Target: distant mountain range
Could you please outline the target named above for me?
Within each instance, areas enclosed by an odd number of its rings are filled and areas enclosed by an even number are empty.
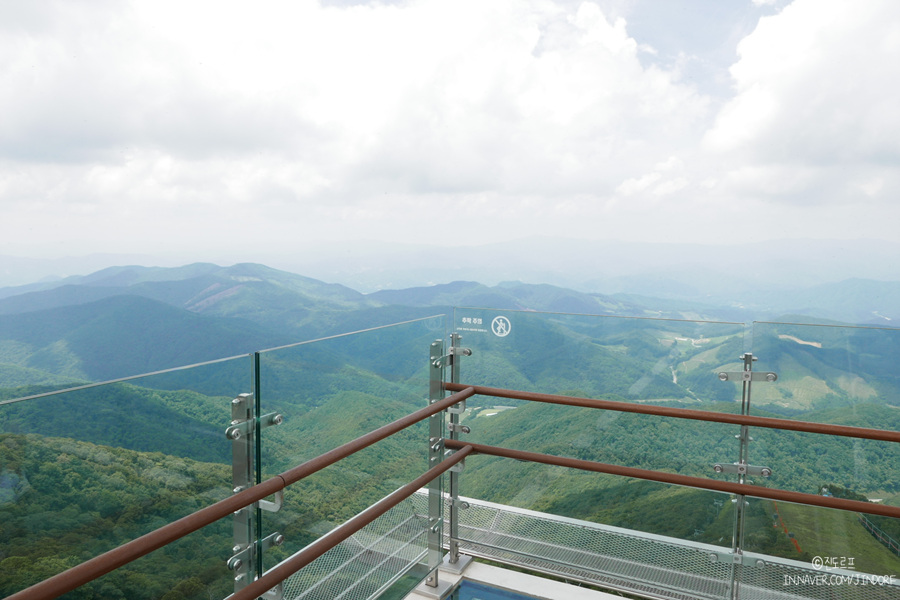
[[[205,262],[172,268],[131,266],[110,267],[87,275],[0,289],[0,378],[4,387],[72,381],[99,381],[238,355],[301,341],[438,314],[451,314],[454,307],[480,307],[506,310],[723,321],[851,322],[882,326],[900,322],[900,283],[853,279],[794,291],[759,295],[761,306],[779,304],[792,312],[789,317],[754,306],[722,306],[690,300],[629,294],[601,295],[551,285],[504,282],[492,286],[466,281],[364,294],[349,288],[257,264],[241,264],[223,267]],[[797,405],[807,407],[811,399]]]
[[[276,254],[260,255],[243,248],[228,257],[197,256],[192,259],[218,263],[256,262],[323,280],[340,283],[363,292],[414,287],[458,280],[476,280],[491,286],[507,279],[552,284],[588,292],[608,293],[654,291],[649,295],[676,294],[741,294],[749,290],[798,288],[855,278],[900,282],[900,242],[868,239],[850,240],[790,239],[745,243],[738,228],[733,245],[710,245],[698,242],[625,242],[536,237],[475,245],[418,245],[367,241],[297,245]],[[0,256],[0,287],[26,284],[94,272],[113,265],[153,265],[175,267],[189,261],[164,255],[92,254],[87,256],[50,259]],[[703,240],[699,232],[694,239]]]

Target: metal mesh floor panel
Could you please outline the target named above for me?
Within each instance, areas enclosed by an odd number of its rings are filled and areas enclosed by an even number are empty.
[[[741,600],[786,599],[839,600],[897,600],[900,596],[900,580],[883,577],[852,571],[834,569],[818,570],[812,569],[809,564],[785,559],[774,559],[761,555],[757,558],[765,562],[763,566],[743,566],[738,575],[741,585]]]
[[[375,598],[425,558],[427,549],[427,497],[416,496],[404,501],[349,538],[302,569],[285,581],[283,599],[288,600],[369,600]]]
[[[712,561],[710,556],[727,550],[723,548],[689,545],[678,540],[494,504],[466,498],[467,508],[460,510],[460,545],[463,552],[559,576],[652,597],[691,600],[697,598],[720,599],[729,595],[732,569],[730,564]]]
[[[772,599],[812,599],[883,600],[900,598],[900,580],[887,583],[885,579],[847,571],[816,571],[807,563],[761,555],[746,555],[742,565],[731,564],[731,549],[566,518],[465,498],[466,508],[460,509],[459,537],[461,552],[554,575],[653,598],[680,600],[731,598],[732,577],[738,577],[741,600]]]

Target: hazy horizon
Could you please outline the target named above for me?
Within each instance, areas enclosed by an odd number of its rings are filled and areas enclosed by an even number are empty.
[[[900,243],[881,240],[777,240],[765,242],[722,244],[652,243],[534,237],[517,240],[478,245],[445,246],[388,242],[310,245],[311,252],[277,254],[264,252],[206,253],[196,256],[177,254],[101,254],[48,258],[1,256],[0,287],[27,285],[41,281],[88,274],[114,266],[174,267],[203,262],[226,266],[250,262],[346,286],[364,293],[380,290],[433,285],[458,280],[469,280],[491,285],[506,281],[560,285],[581,291],[607,293],[645,289],[657,280],[661,290],[676,283],[683,289],[695,288],[697,293],[735,289],[796,289],[854,278],[900,282]]]

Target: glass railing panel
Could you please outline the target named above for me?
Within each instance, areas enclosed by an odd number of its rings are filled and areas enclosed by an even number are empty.
[[[181,385],[176,389],[163,389],[162,380],[174,374],[158,374],[36,397],[30,387],[31,398],[15,402],[21,390],[4,390],[0,406],[0,573],[15,572],[15,577],[3,579],[2,596],[55,574],[231,495],[231,445],[223,433],[230,422],[232,395],[246,390],[250,363],[246,357],[180,370]],[[226,560],[232,544],[224,538],[224,544],[201,544],[194,560],[170,564],[170,573],[187,578],[210,560]],[[219,395],[206,394],[210,387],[198,386],[204,392],[191,389],[192,375],[200,383],[214,374],[243,379],[243,387]],[[202,569],[205,584],[221,578],[231,581],[222,561],[218,572]],[[122,577],[133,577],[125,566]]]
[[[366,600],[377,597],[383,600],[401,600],[429,573],[426,561],[428,521],[427,490],[422,490],[315,560],[285,582],[284,597],[299,600],[332,600],[337,597],[352,600]]]
[[[743,564],[738,573],[742,597],[772,597],[777,594],[786,594],[796,598],[827,598],[887,600],[900,597],[900,519],[756,498],[747,498],[748,516],[745,532],[745,554]],[[897,503],[900,498],[887,498],[878,501]],[[851,494],[841,494],[850,499],[862,499]]]
[[[718,423],[533,402],[512,406],[503,398],[475,398],[484,405],[468,408],[461,422],[472,432],[461,436],[461,440],[520,450],[636,468],[657,470],[699,477],[717,477],[713,466],[717,464],[737,462],[739,454],[738,426]],[[483,476],[483,488],[488,500],[516,503],[486,472]],[[583,484],[567,480],[575,474],[565,476],[554,485],[560,489],[543,491],[535,497],[551,496],[583,490]],[[581,519],[582,515],[559,513]],[[515,504],[529,509],[528,504]],[[721,408],[734,409],[733,404]],[[545,484],[554,480],[538,480]]]
[[[472,355],[462,357],[461,383],[607,400],[730,413],[740,412],[739,389],[734,383],[721,381],[716,374],[738,362],[743,343],[743,326],[727,323],[496,311],[457,308],[455,322],[463,337],[460,345],[472,349]],[[653,469],[700,477],[712,476],[714,464],[739,460],[738,426],[615,411],[479,396],[469,400],[461,422],[472,430],[462,440],[630,467]],[[585,491],[579,474],[564,475],[554,489],[534,493],[538,505],[570,493],[574,496]],[[537,507],[507,494],[485,473],[478,493],[490,494],[485,500],[516,503],[523,508]],[[530,485],[549,484],[553,479],[524,478]],[[572,518],[599,518],[575,512],[559,512]],[[467,475],[468,485],[476,485],[476,477]]]
[[[604,555],[601,580],[613,588],[648,594],[654,589],[677,589],[676,579],[692,582],[679,592],[707,598],[726,598],[730,589],[734,519],[730,495],[640,480],[482,456],[470,459],[461,477],[461,495],[472,500],[460,517],[477,523],[464,531],[498,541],[493,551],[502,560],[529,567],[530,555],[566,545],[574,555],[596,543],[595,554]],[[732,413],[740,412],[740,386],[718,379],[718,372],[739,369],[744,329],[742,324],[468,309],[456,309],[454,327],[462,336],[461,346],[472,349],[472,355],[462,358],[461,383],[562,395]],[[615,411],[480,396],[469,400],[461,422],[472,430],[462,440],[577,459],[706,478],[715,477],[714,464],[739,460],[738,426]],[[530,531],[491,531],[507,521],[529,523]],[[505,506],[502,519],[480,504],[485,502]],[[580,578],[560,563],[555,572],[561,576]],[[470,542],[470,547],[489,547],[493,542]],[[591,541],[574,539],[584,530]]]
[[[463,308],[454,310],[453,329],[462,335],[461,345],[475,351],[463,361],[463,381],[488,386],[628,401],[656,403],[674,401],[696,404],[733,401],[736,394],[735,386],[717,381],[716,372],[737,361],[743,350],[743,324],[717,322],[635,318]]]
[[[752,387],[752,405],[756,409],[817,422],[832,422],[841,415],[860,422],[871,421],[874,428],[893,412],[885,409],[900,407],[900,377],[895,364],[900,348],[900,329],[846,326],[756,322],[753,326],[753,353],[758,359],[753,370],[776,372],[778,379],[774,384],[761,383]]]
[[[771,383],[762,381],[752,384],[751,414],[838,425],[894,431],[900,430],[900,380],[893,365],[894,354],[900,347],[900,330],[871,328],[773,323],[755,323],[753,335],[754,355],[758,357],[753,370],[777,373],[778,379]],[[822,493],[823,488],[842,490],[868,498],[884,498],[900,493],[900,443],[769,429],[753,428],[748,449],[749,464],[771,467],[772,477],[760,481],[762,485],[810,493]]]
[[[445,318],[438,316],[272,350],[260,353],[260,414],[281,413],[283,424],[262,431],[261,477],[271,477],[428,405],[430,345],[445,338]],[[264,566],[270,568],[428,469],[429,425],[427,420],[405,430],[311,476],[286,489],[280,512],[261,512],[263,537],[277,530],[285,536],[284,544],[265,553]]]

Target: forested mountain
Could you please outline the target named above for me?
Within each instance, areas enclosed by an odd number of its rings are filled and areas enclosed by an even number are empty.
[[[201,315],[144,297],[128,295],[117,295],[86,303],[0,316],[0,360],[8,365],[38,370],[74,380],[98,381],[137,374],[250,352],[294,340],[278,332],[243,319]]]
[[[261,350],[279,345],[451,311],[455,305],[480,305],[514,309],[596,313],[645,314],[646,310],[625,302],[545,285],[505,284],[489,288],[471,281],[364,295],[350,289],[254,264],[243,264],[225,268],[203,263],[177,268],[116,267],[57,283],[0,289],[0,374],[2,386],[49,382],[60,377],[67,381],[108,379]]]

